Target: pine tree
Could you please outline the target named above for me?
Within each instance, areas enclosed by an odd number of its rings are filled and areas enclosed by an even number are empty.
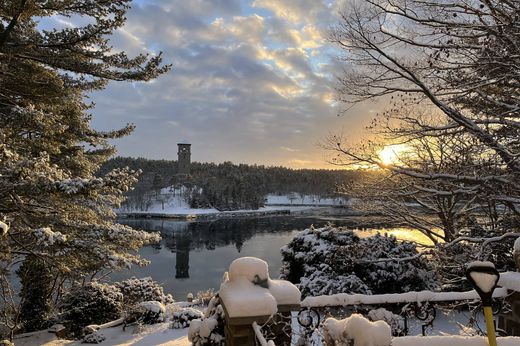
[[[158,235],[136,231],[128,227],[115,223],[112,208],[123,200],[123,194],[136,180],[136,173],[126,169],[116,169],[101,176],[93,175],[115,150],[107,141],[129,134],[134,128],[130,125],[117,131],[103,132],[92,129],[90,125],[92,105],[85,101],[86,93],[101,89],[110,81],[148,81],[167,71],[169,67],[162,64],[161,55],[129,57],[123,52],[113,52],[108,37],[125,23],[125,12],[129,9],[129,0],[100,1],[96,0],[75,1],[69,0],[33,1],[29,0],[2,0],[0,6],[0,216],[9,228],[3,232],[0,244],[1,306],[16,306],[17,298],[10,298],[9,275],[13,263],[22,261],[25,273],[32,273],[30,258],[35,259],[52,273],[52,282],[62,283],[53,287],[53,295],[57,294],[63,284],[80,279],[104,269],[112,269],[145,263],[134,253],[140,246],[158,240]],[[54,16],[88,19],[86,25],[45,30],[38,24],[40,20]],[[22,328],[12,309],[2,309],[0,324],[13,332]],[[33,283],[29,277],[23,278],[23,292],[34,292]],[[33,294],[24,294],[24,303],[46,306],[45,302],[28,302]],[[25,318],[26,327],[30,328],[29,319]]]

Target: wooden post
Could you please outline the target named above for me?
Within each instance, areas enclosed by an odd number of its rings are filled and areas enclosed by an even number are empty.
[[[225,330],[226,346],[255,346],[255,334],[252,325],[254,321],[260,326],[271,320],[271,316],[260,316],[238,317],[229,317],[229,314],[223,302],[221,302],[225,316]],[[271,330],[276,334],[276,338],[274,340],[275,345],[286,345],[290,344],[291,336],[290,332],[287,334],[282,331],[283,322],[288,322],[290,328],[291,315],[291,311],[295,311],[299,309],[300,305],[278,305],[278,311],[280,314],[272,318],[273,322],[282,322],[279,324],[275,324]]]

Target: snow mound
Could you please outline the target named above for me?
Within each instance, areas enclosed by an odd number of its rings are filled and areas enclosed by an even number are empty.
[[[350,317],[340,320],[333,318],[327,318],[324,323],[324,333],[326,344],[334,344],[334,342],[347,345],[353,342],[353,346],[390,346],[392,339],[390,326],[385,321],[380,321],[372,322],[365,318],[359,314],[352,314]]]
[[[261,281],[269,278],[268,269],[268,263],[258,258],[252,257],[243,257],[235,260],[230,265],[228,274],[229,276],[229,280],[233,281],[239,278],[244,277],[249,281],[254,281],[257,275]]]
[[[231,263],[228,276],[224,276],[224,281],[220,288],[220,296],[230,317],[268,316],[277,313],[277,305],[288,305],[299,304],[301,295],[297,287],[288,281],[280,280],[270,280],[268,272],[268,266],[266,262],[260,259],[252,257],[244,257],[235,260]]]

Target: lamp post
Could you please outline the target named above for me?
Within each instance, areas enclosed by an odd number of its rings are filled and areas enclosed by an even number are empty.
[[[468,280],[472,285],[479,295],[482,301],[489,345],[492,346],[497,346],[494,322],[493,323],[492,300],[493,291],[497,286],[500,276],[493,263],[489,262],[471,262],[466,271],[466,276]]]

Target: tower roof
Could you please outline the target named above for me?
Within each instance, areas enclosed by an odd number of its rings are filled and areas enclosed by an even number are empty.
[[[181,145],[188,145],[192,146],[190,145],[192,144],[187,141],[181,141],[176,144]]]

